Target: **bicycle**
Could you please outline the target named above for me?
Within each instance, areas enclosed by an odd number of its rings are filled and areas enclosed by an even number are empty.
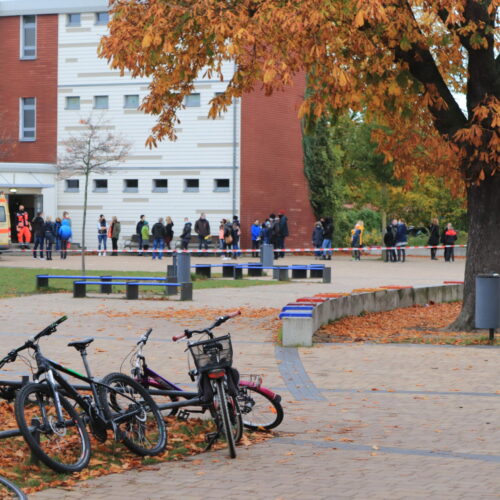
[[[15,416],[21,433],[35,456],[55,471],[65,473],[78,472],[88,465],[90,458],[90,440],[86,427],[88,423],[91,432],[99,442],[106,442],[108,428],[113,431],[115,440],[123,442],[127,448],[141,456],[153,456],[163,452],[167,442],[167,435],[163,418],[153,399],[143,387],[131,378],[121,373],[111,373],[98,382],[93,378],[87,360],[86,348],[95,339],[91,338],[68,343],[81,354],[87,376],[65,367],[47,358],[42,354],[38,341],[56,331],[58,325],[66,320],[63,316],[0,360],[0,368],[16,359],[20,352],[26,349],[33,350],[38,370],[34,376],[34,380],[21,388],[15,397]],[[81,395],[60,373],[67,374],[86,383],[85,390],[93,395]]]
[[[13,483],[0,475],[0,498],[5,499],[10,499],[27,500],[26,494],[18,487]]]

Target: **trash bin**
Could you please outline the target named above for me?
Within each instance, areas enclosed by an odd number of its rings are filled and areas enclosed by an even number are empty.
[[[260,253],[260,257],[261,265],[266,267],[270,267],[273,266],[274,256],[274,250],[272,245],[268,244],[264,244],[261,246]]]
[[[488,329],[490,334],[489,336],[490,340],[494,339],[494,330],[500,326],[500,275],[496,273],[490,274],[480,274],[476,276],[475,319],[475,327],[481,329]]]

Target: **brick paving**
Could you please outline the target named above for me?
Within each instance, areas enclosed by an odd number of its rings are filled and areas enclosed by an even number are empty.
[[[237,366],[244,372],[264,373],[266,384],[282,393],[286,417],[276,438],[248,448],[239,447],[237,460],[229,460],[223,450],[199,455],[195,459],[161,465],[150,470],[113,475],[82,483],[72,491],[49,490],[29,496],[34,499],[147,499],[232,498],[293,499],[297,498],[352,499],[444,498],[457,499],[500,498],[500,427],[498,423],[500,392],[498,373],[500,348],[407,345],[327,344],[281,353],[272,342],[273,333],[268,327],[268,318],[241,317],[221,329],[233,333]],[[73,299],[67,294],[2,299],[0,336],[4,352],[20,343],[22,339],[54,318],[56,313],[66,313],[71,317],[51,339],[43,340],[43,352],[79,370],[81,363],[77,355],[64,345],[71,339],[91,335],[97,337],[89,356],[97,375],[116,370],[142,331],[151,326],[154,330],[148,355],[151,366],[163,366],[174,381],[186,381],[186,356],[182,347],[169,343],[169,337],[186,326],[205,325],[211,309],[244,305],[280,307],[285,300],[314,291],[344,291],[358,287],[407,282],[437,283],[445,279],[460,279],[463,263],[452,265],[417,260],[404,265],[394,265],[392,274],[382,262],[363,263],[337,262],[332,285],[298,283],[254,288],[198,291],[192,304],[148,300],[132,302],[111,298]],[[167,311],[190,308],[193,318],[182,319],[169,316]],[[23,364],[9,366],[11,376],[26,370]]]

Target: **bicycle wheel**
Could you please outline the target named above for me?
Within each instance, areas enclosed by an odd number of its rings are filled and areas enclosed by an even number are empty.
[[[246,428],[253,430],[270,430],[280,425],[284,417],[284,412],[279,397],[274,399],[256,387],[243,386],[239,386],[239,390],[238,399],[243,418],[243,423]]]
[[[229,405],[226,393],[226,389],[222,380],[217,378],[216,383],[216,390],[215,399],[216,397],[215,408],[219,418],[218,425],[222,424],[222,428],[228,444],[229,454],[230,458],[236,458],[235,435],[232,426],[229,409]]]
[[[157,406],[145,388],[128,376],[121,373],[113,373],[106,376],[101,382],[106,386],[100,386],[99,396],[106,418],[115,422],[125,446],[135,453],[142,456],[152,456],[160,454],[165,450],[167,443],[167,431],[161,414]]]
[[[16,486],[16,485],[5,478],[0,476],[0,499],[10,499],[27,500],[27,497],[21,489]]]
[[[31,450],[42,462],[55,471],[65,473],[78,472],[88,465],[90,457],[90,440],[86,429],[77,412],[67,399],[59,394],[60,408],[64,422],[60,425],[58,421],[56,406],[53,394],[48,386],[42,384],[30,383],[21,389],[15,400],[15,415],[20,431]]]

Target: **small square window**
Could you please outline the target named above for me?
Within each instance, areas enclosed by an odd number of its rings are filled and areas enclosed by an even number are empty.
[[[139,95],[125,95],[124,98],[124,108],[129,109],[137,109],[139,106]]]
[[[79,180],[77,179],[67,179],[65,182],[65,192],[79,192]]]
[[[67,96],[66,99],[66,104],[65,109],[68,110],[79,110],[80,108],[80,97],[74,96]]]
[[[108,96],[94,96],[94,109],[108,109],[109,105],[109,100]]]
[[[185,179],[184,182],[184,191],[187,192],[199,192],[199,179]]]
[[[95,24],[98,25],[107,25],[107,24],[109,21],[109,16],[108,12],[97,12],[96,15],[96,19]]]
[[[108,180],[106,179],[95,179],[94,182],[94,192],[107,192],[108,190]]]
[[[214,182],[214,191],[219,192],[226,192],[230,191],[230,180],[228,179],[215,179]]]
[[[78,12],[73,14],[68,14],[67,17],[67,26],[72,27],[77,27],[81,25],[81,16]]]
[[[168,192],[168,179],[153,179],[153,192]]]
[[[138,179],[124,179],[124,186],[123,191],[126,192],[138,192],[139,188],[139,183]]]
[[[200,93],[192,93],[194,94],[190,94],[185,97],[185,106],[188,107],[200,107],[201,103],[201,98]]]

